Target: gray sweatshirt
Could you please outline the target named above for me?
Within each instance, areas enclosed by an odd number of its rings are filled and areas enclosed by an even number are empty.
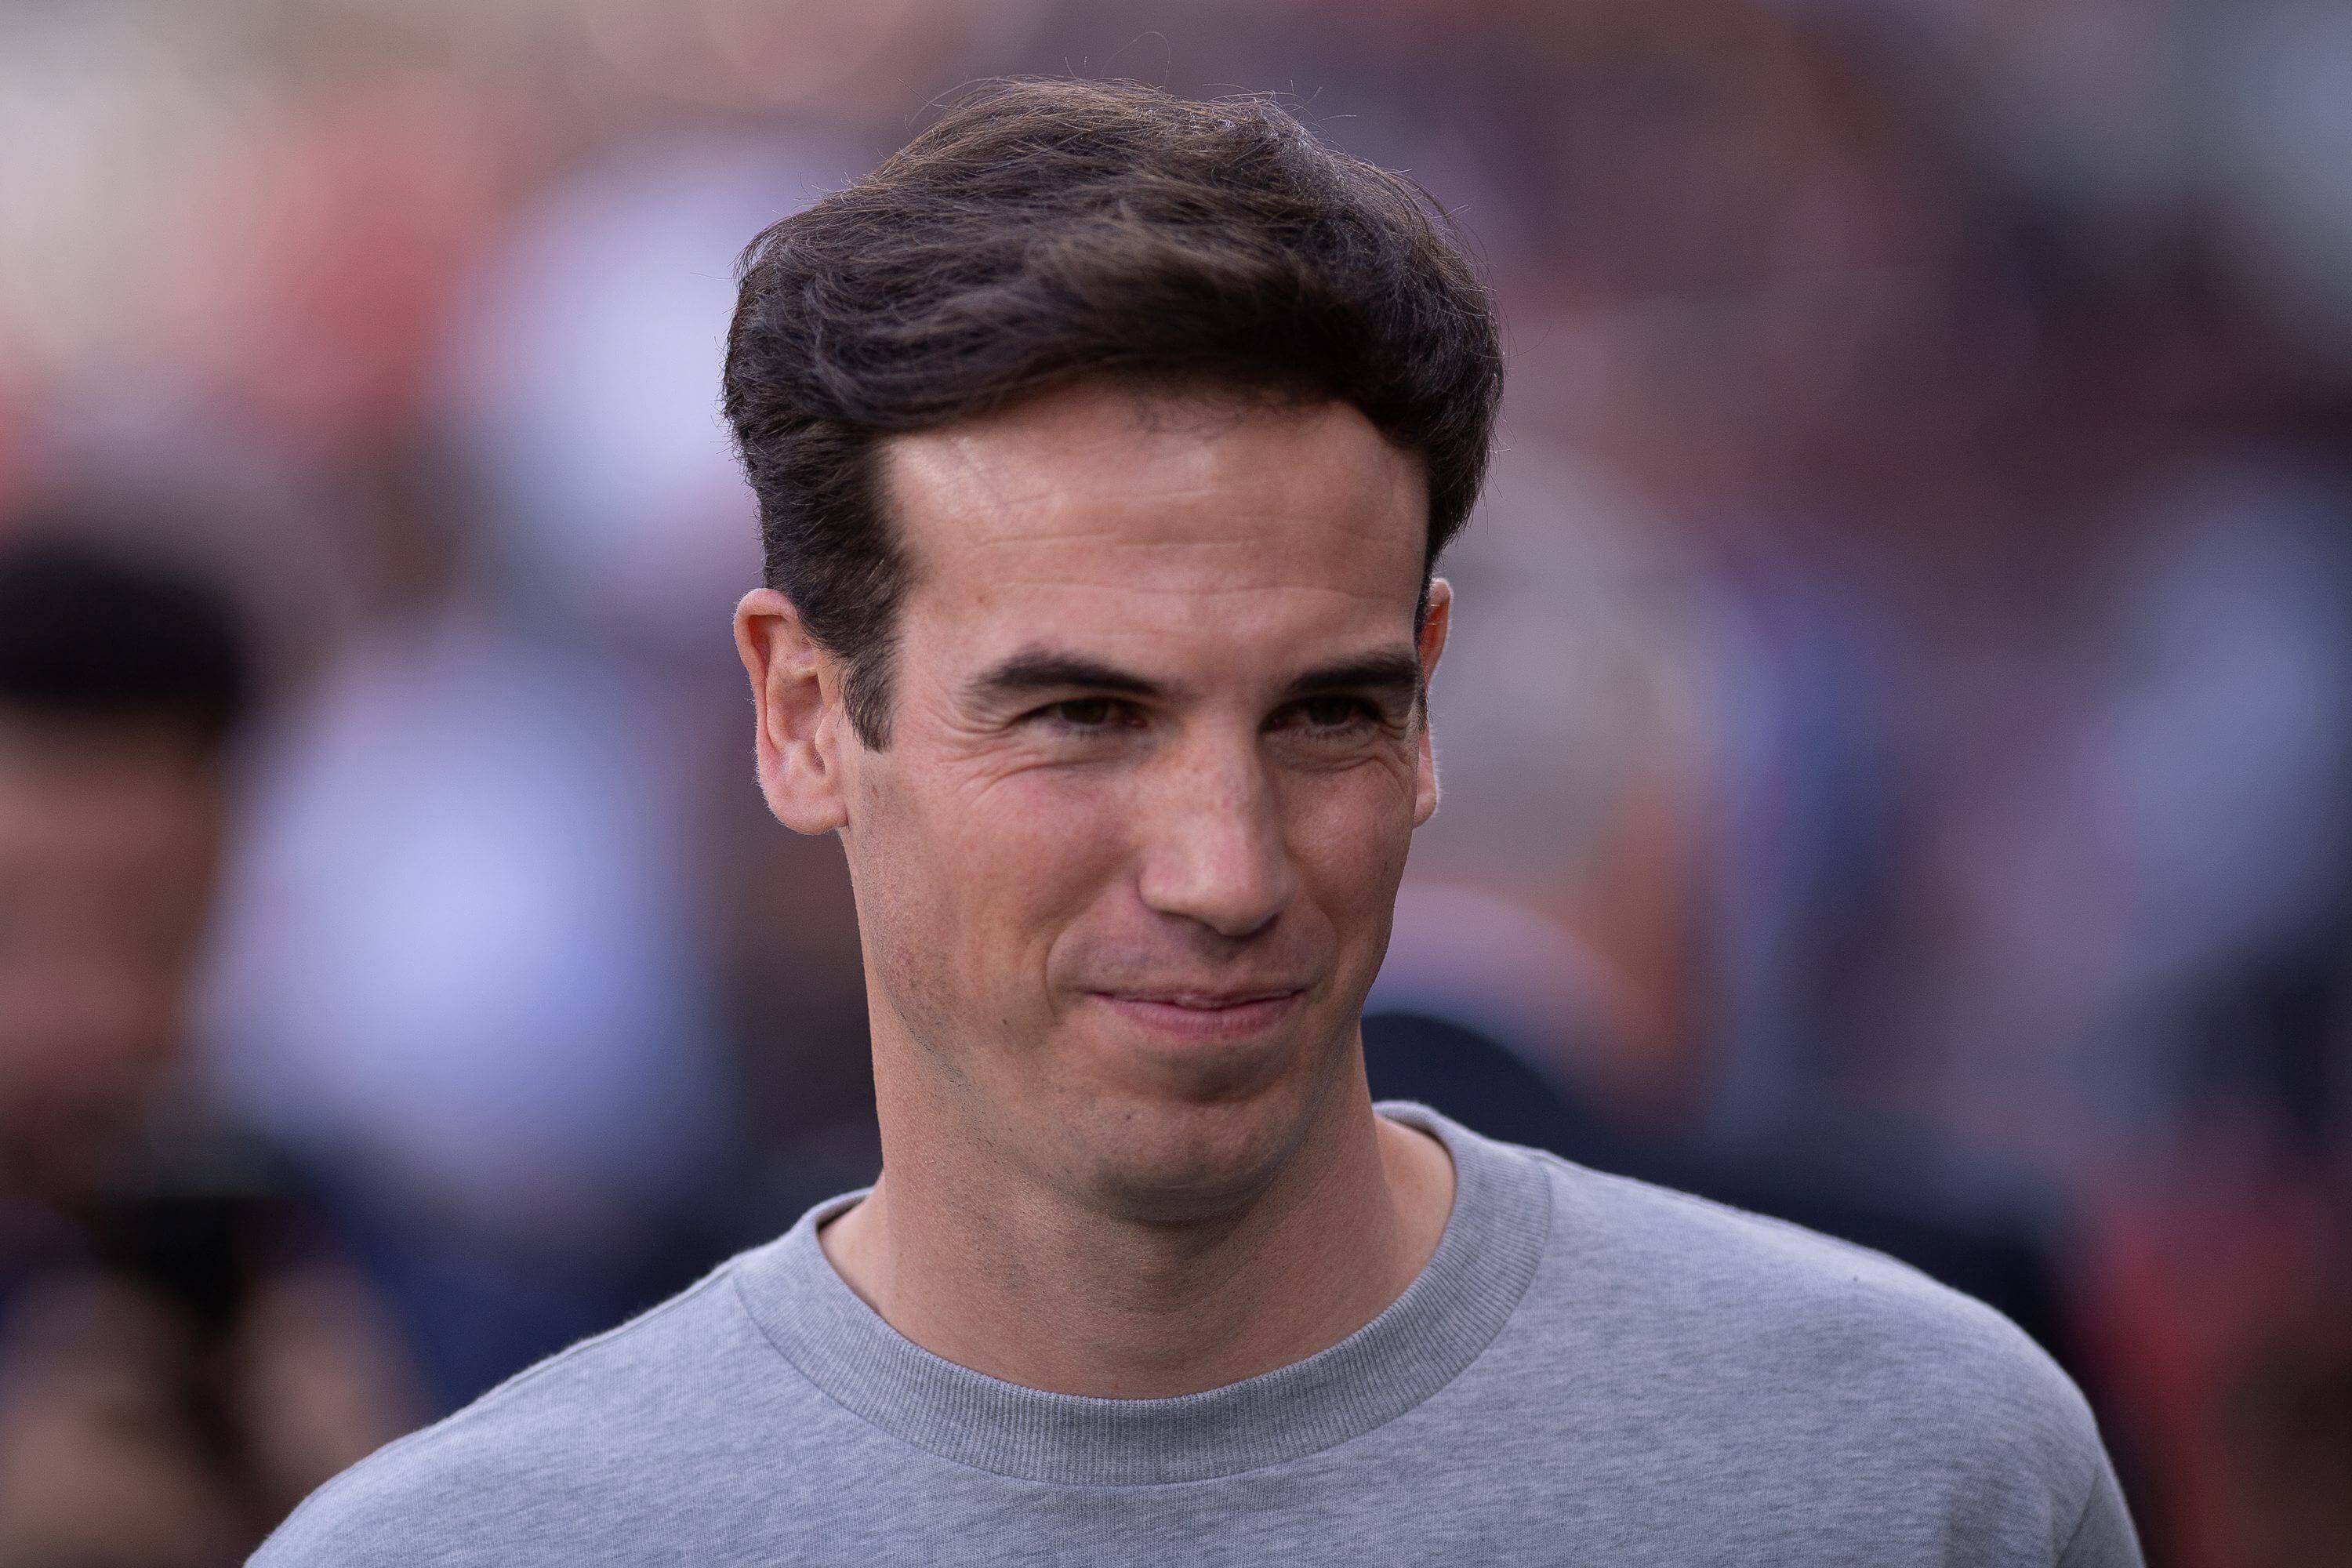
[[[2070,1380],[2005,1318],[1885,1258],[1792,1226],[1480,1137],[1421,1107],[1381,1108],[1444,1139],[1457,1169],[1456,1202],[1436,1254],[1410,1288],[1372,1322],[1317,1356],[1240,1383],[1178,1398],[1119,1401],[1055,1394],[1004,1383],[935,1357],[899,1336],[845,1286],[816,1244],[815,1227],[858,1194],[831,1200],[667,1304],[521,1373],[451,1418],[389,1447],[316,1492],[252,1560],[258,1566],[1006,1563],[1398,1564],[1440,1562],[1681,1568],[1698,1563],[2137,1565],[2134,1534],[2090,1413]]]

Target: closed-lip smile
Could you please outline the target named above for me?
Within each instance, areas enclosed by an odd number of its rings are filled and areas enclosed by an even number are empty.
[[[1295,995],[1303,988],[1295,986],[1281,986],[1241,991],[1219,992],[1177,989],[1125,990],[1097,993],[1117,1000],[1157,1003],[1199,1010],[1213,1010]]]
[[[1202,1039],[1240,1038],[1263,1031],[1286,1017],[1304,993],[1304,987],[1260,988],[1231,991],[1204,991],[1176,988],[1143,990],[1099,991],[1093,994],[1130,1021],[1161,1033]]]

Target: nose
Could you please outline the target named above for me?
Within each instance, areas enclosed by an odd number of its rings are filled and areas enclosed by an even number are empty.
[[[1188,919],[1229,938],[1245,937],[1272,922],[1297,895],[1297,880],[1283,824],[1279,794],[1254,744],[1203,742],[1166,759],[1138,806],[1141,852],[1139,890],[1144,903],[1157,912]]]

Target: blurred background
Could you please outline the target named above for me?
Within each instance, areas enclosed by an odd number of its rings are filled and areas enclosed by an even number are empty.
[[[767,222],[872,167],[960,83],[1011,71],[1142,78],[1190,93],[1274,90],[1330,142],[1416,175],[1475,237],[1505,316],[1510,388],[1491,496],[1448,563],[1461,611],[1433,700],[1447,803],[1419,839],[1366,1037],[1376,1093],[1424,1099],[1481,1127],[1881,1246],[2011,1312],[2073,1371],[2097,1407],[2156,1563],[2203,1568],[2352,1563],[2352,8],[2319,0],[1197,0],[1180,6],[1047,0],[0,0],[0,1564],[226,1564],[324,1476],[539,1357],[652,1302],[877,1168],[856,937],[840,854],[765,817],[726,617],[758,567],[752,517],[715,407],[734,255]]]

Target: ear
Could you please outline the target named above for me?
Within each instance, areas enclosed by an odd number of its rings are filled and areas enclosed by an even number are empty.
[[[762,794],[775,817],[795,832],[814,835],[834,831],[847,823],[847,808],[842,751],[848,730],[842,704],[838,666],[809,636],[797,611],[781,593],[762,587],[744,595],[734,615],[734,637],[751,686],[756,715],[756,765]]]
[[[1433,578],[1429,586],[1427,608],[1416,640],[1424,689],[1418,748],[1413,822],[1416,827],[1427,822],[1436,811],[1439,801],[1439,783],[1425,692],[1444,649],[1450,626],[1451,584],[1444,578]]]

